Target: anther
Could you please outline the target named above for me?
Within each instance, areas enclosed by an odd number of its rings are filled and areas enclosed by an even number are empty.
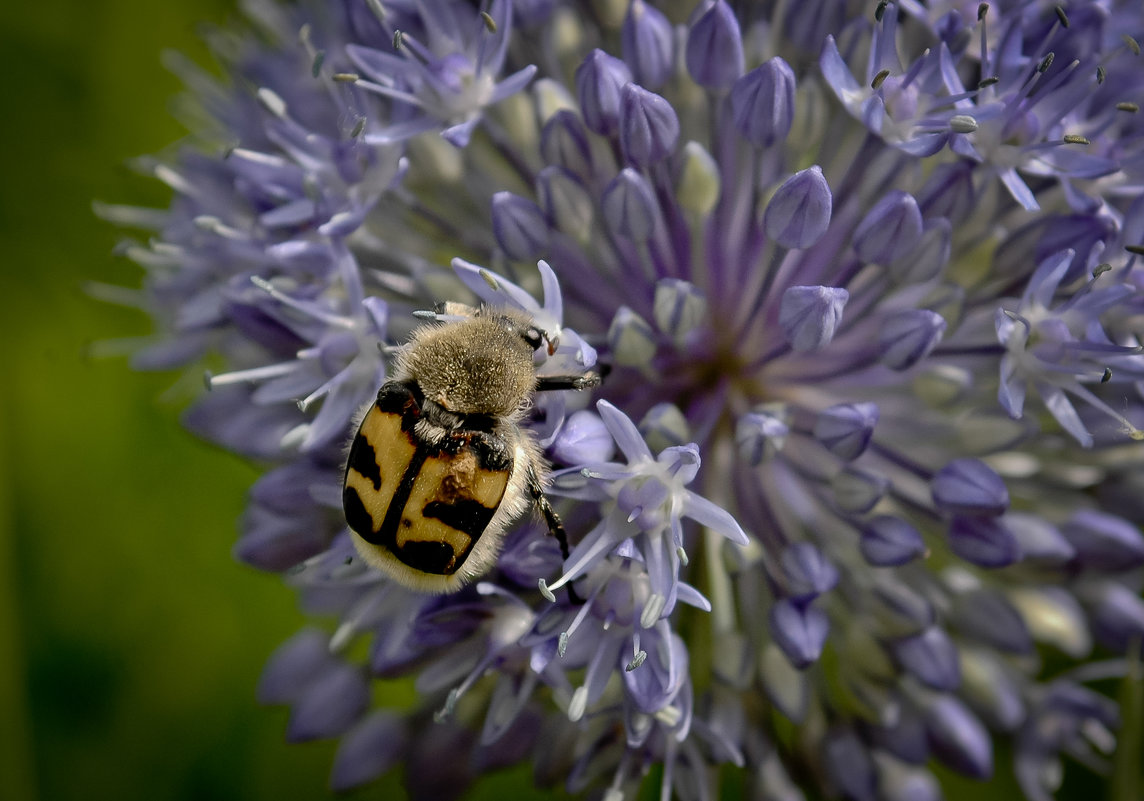
[[[367,123],[367,119],[364,117],[359,117],[350,133],[350,138],[358,138],[363,132]]]
[[[874,13],[874,17],[877,22],[881,22],[883,18],[885,10],[889,4],[889,0],[879,0]]]
[[[479,272],[482,279],[495,291],[499,291],[500,289],[499,283],[495,277],[488,271],[482,268]]]
[[[1037,68],[1037,72],[1042,74],[1048,71],[1052,64],[1055,58],[1055,52],[1049,52],[1041,61]]]
[[[1144,245],[1126,245],[1125,250],[1135,255],[1144,255]]]
[[[976,119],[969,115],[958,114],[951,117],[949,121],[950,130],[955,133],[966,134],[975,132],[978,128],[978,123]]]
[[[311,73],[313,78],[318,78],[320,74],[326,55],[324,50],[320,50],[315,53],[311,68]]]
[[[1069,20],[1064,10],[1061,6],[1055,6],[1054,10],[1060,24],[1065,28],[1069,28]]]
[[[434,713],[434,721],[437,723],[442,723],[452,715],[459,696],[457,688],[454,688],[449,691],[444,707],[440,710]]]
[[[1113,266],[1109,263],[1105,262],[1097,265],[1092,271],[1092,276],[1094,279],[1111,270]]]
[[[1106,71],[1103,66],[1097,66],[1097,80],[1098,84],[1103,84],[1106,77]]]
[[[984,20],[986,16],[989,9],[989,3],[982,3],[978,5],[977,14],[977,20],[980,21]]]
[[[643,664],[647,657],[647,652],[641,649],[641,650],[637,652],[631,661],[625,666],[625,670],[628,672],[635,670]]]
[[[1139,56],[1141,52],[1140,44],[1131,36],[1127,34],[1123,34],[1122,39],[1127,47],[1128,47],[1135,56]]]
[[[272,90],[266,87],[262,87],[257,90],[257,98],[269,112],[280,119],[285,119],[287,108],[285,101],[276,93]]]
[[[549,589],[546,581],[543,577],[538,580],[538,588],[540,592],[545,599],[552,603],[556,603],[556,598],[553,592]]]
[[[575,690],[569,703],[567,714],[570,721],[575,722],[579,720],[583,715],[586,708],[588,692],[586,686],[580,686]]]
[[[642,628],[649,629],[659,620],[666,605],[666,597],[657,593],[653,593],[648,599],[643,608],[640,618],[640,624]]]
[[[1063,137],[1063,142],[1070,144],[1088,145],[1090,142],[1085,136],[1070,134]]]
[[[559,636],[558,641],[558,656],[562,659],[565,655],[570,637],[569,633],[566,631],[562,631]]]
[[[384,23],[388,14],[379,0],[366,0],[366,3],[372,12],[378,20]]]
[[[982,89],[992,85],[997,84],[1001,79],[997,76],[992,76],[982,79],[977,85],[978,89]]]
[[[1133,102],[1126,101],[1117,103],[1115,107],[1118,110],[1136,114],[1139,110],[1139,105]]]
[[[890,69],[883,69],[876,74],[872,80],[870,85],[872,89],[877,90],[884,82],[890,74]]]
[[[394,49],[400,50],[403,46],[403,33],[399,30],[395,30],[393,36],[392,42]]]
[[[486,11],[481,11],[480,15],[487,31],[494,34],[498,31],[497,25],[493,17]]]
[[[335,73],[332,77],[335,82],[352,83],[360,80],[360,75],[356,73]]]
[[[1112,371],[1110,367],[1105,367],[1104,371],[1100,380],[1100,383],[1107,383],[1111,380],[1112,376]]]

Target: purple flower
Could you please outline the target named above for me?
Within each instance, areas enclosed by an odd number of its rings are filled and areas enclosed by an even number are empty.
[[[1139,5],[1125,0],[1073,5],[886,2],[868,10],[837,0],[792,4],[694,0],[690,9],[640,0],[609,11],[575,0],[285,1],[223,49],[219,83],[183,68],[218,143],[139,163],[176,195],[163,211],[98,204],[99,214],[145,233],[120,248],[146,271],[139,291],[94,286],[93,293],[146,310],[156,330],[132,356],[140,369],[215,368],[184,419],[191,430],[266,467],[252,490],[234,555],[257,568],[278,573],[326,628],[307,629],[270,658],[258,697],[290,708],[290,739],[340,738],[330,782],[342,791],[403,764],[416,798],[455,796],[485,772],[527,761],[538,781],[617,801],[655,770],[663,797],[702,798],[733,765],[761,798],[935,799],[941,792],[927,759],[985,781],[1008,752],[1029,801],[1048,799],[1066,753],[1100,769],[1092,750],[1115,744],[1116,705],[1084,684],[1125,671],[1131,660],[1092,658],[1094,646],[1124,654],[1141,635],[1144,400],[1144,121]],[[358,559],[340,504],[346,444],[421,319],[452,320],[450,302],[516,309],[544,333],[533,362],[541,382],[597,371],[604,383],[587,392],[539,391],[510,416],[546,464],[544,495],[564,523],[566,550],[528,513],[507,528],[493,569],[454,595],[428,596],[400,587]],[[373,684],[409,678],[420,700],[405,712],[386,708]],[[504,423],[467,419],[484,432]]]

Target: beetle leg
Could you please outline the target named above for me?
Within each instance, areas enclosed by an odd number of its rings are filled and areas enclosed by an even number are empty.
[[[601,376],[593,371],[581,375],[563,376],[538,376],[536,390],[541,391],[566,390],[575,390],[579,391],[594,388],[601,384]]]
[[[549,533],[557,539],[564,562],[569,559],[570,552],[566,533],[560,517],[552,507],[545,494],[535,470],[531,466],[528,472],[527,481],[529,493],[544,517]],[[567,585],[570,601],[575,604],[583,604],[584,600],[576,592],[572,582]]]

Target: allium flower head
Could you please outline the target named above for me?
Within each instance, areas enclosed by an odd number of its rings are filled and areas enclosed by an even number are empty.
[[[166,211],[100,206],[108,219],[151,232],[122,250],[146,270],[137,303],[156,319],[156,337],[135,355],[142,368],[217,366],[186,418],[192,430],[267,467],[253,488],[235,553],[242,561],[282,574],[322,625],[299,634],[271,658],[259,692],[265,702],[291,705],[290,739],[341,738],[331,781],[339,790],[367,782],[403,762],[415,797],[454,797],[487,769],[529,761],[539,782],[629,799],[652,766],[662,766],[662,797],[708,798],[726,763],[742,769],[754,797],[939,798],[934,763],[981,780],[1003,769],[993,743],[1009,740],[1024,795],[1046,800],[1060,782],[1063,753],[1103,770],[1119,724],[1117,706],[1086,683],[1127,671],[1144,632],[1144,483],[1144,133],[1137,103],[1144,94],[1144,19],[1133,1],[1070,4],[927,2],[700,3],[549,0],[299,0],[248,5],[254,29],[216,40],[223,81],[180,66],[211,127],[171,159],[140,162],[176,194]],[[394,583],[358,559],[339,503],[345,445],[414,328],[442,300],[511,307],[531,315],[551,346],[535,355],[538,376],[601,371],[604,384],[591,392],[538,392],[520,423],[553,467],[549,492],[571,540],[566,555],[533,517],[512,526],[493,571],[453,595],[423,596]],[[408,713],[371,706],[372,683],[412,675],[422,702]]]

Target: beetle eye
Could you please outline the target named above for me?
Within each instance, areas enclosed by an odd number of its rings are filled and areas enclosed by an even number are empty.
[[[543,335],[539,330],[533,327],[525,329],[522,333],[522,337],[534,350],[539,348],[543,341]]]

